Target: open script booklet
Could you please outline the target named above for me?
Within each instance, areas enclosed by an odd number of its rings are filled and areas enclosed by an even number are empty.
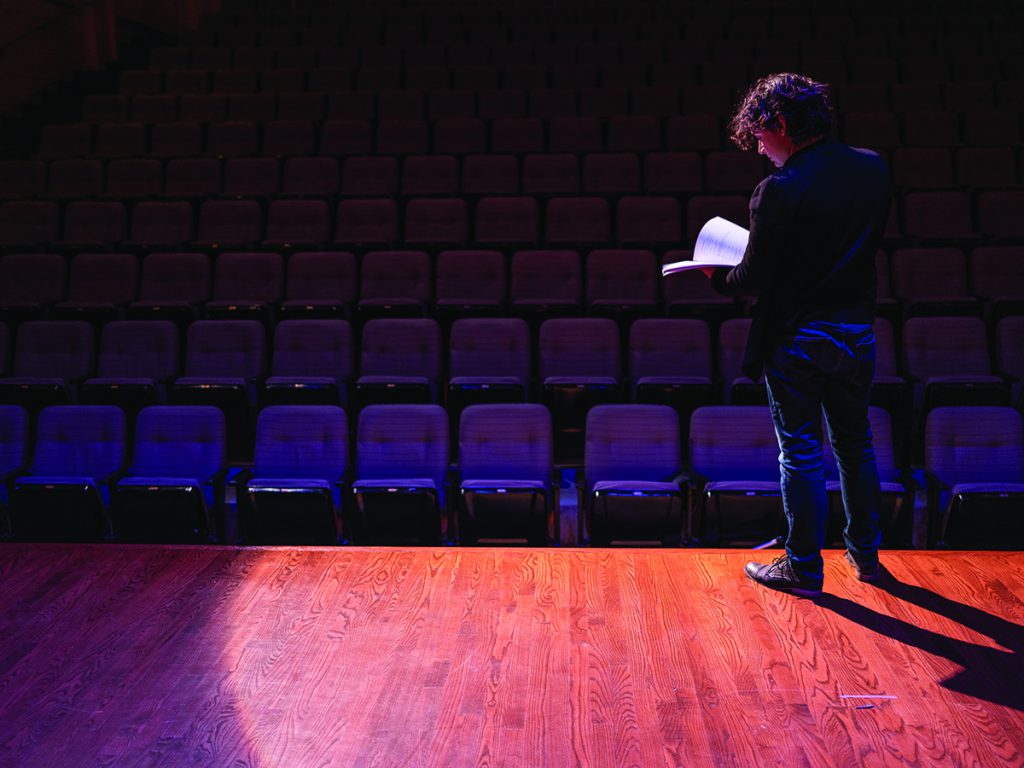
[[[699,232],[694,250],[693,259],[669,263],[662,266],[662,276],[678,272],[705,267],[733,267],[741,261],[747,245],[749,231],[721,217],[714,217],[707,222]]]

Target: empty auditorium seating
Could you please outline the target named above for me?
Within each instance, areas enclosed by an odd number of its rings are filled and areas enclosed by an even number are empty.
[[[938,407],[929,414],[925,432],[925,466],[929,483],[930,508],[933,514],[931,522],[931,543],[955,548],[1019,548],[1024,537],[1024,522],[1020,514],[1024,482],[1024,454],[1021,415],[1017,410],[1004,407],[950,407]]]
[[[28,320],[41,320],[47,317],[49,307],[65,298],[67,279],[67,266],[63,255],[50,253],[8,253],[0,256],[0,316],[11,322],[20,322]]]
[[[368,321],[363,328],[360,355],[359,377],[356,382],[356,394],[360,407],[376,403],[436,403],[438,398],[438,387],[442,363],[440,328],[436,320],[428,318],[376,318]]]
[[[94,541],[110,538],[109,508],[112,484],[125,464],[125,419],[121,409],[111,406],[89,406],[65,405],[47,407],[40,412],[36,428],[33,459],[26,475],[16,478],[12,492],[10,518],[12,534],[16,539],[32,541]]]
[[[264,384],[262,399],[265,404],[308,404],[345,405],[348,401],[348,391],[353,373],[354,346],[351,326],[347,321],[339,319],[294,319],[279,321],[274,334],[270,373]]]
[[[691,257],[696,233],[712,215],[749,225],[748,194],[770,169],[758,153],[735,151],[726,133],[737,92],[760,73],[797,69],[819,75],[832,85],[839,138],[881,151],[892,169],[895,197],[878,256],[878,354],[873,402],[890,413],[895,456],[919,471],[924,454],[923,412],[962,396],[1020,404],[1017,320],[1024,310],[1020,281],[1022,60],[1010,24],[1017,14],[919,13],[921,9],[731,8],[709,4],[604,8],[332,8],[312,0],[277,9],[260,0],[233,0],[185,35],[150,50],[147,70],[134,61],[68,84],[76,97],[3,125],[13,141],[0,164],[0,374],[18,381],[37,342],[18,340],[28,322],[86,319],[101,344],[45,342],[64,361],[44,368],[56,378],[40,388],[0,385],[4,400],[22,398],[33,410],[47,402],[118,402],[127,412],[184,396],[173,383],[191,364],[168,353],[199,318],[259,318],[270,362],[254,374],[241,337],[225,343],[207,376],[241,376],[245,418],[229,417],[225,435],[236,463],[253,447],[256,404],[313,403],[357,409],[377,396],[403,398],[404,383],[372,380],[423,373],[394,337],[363,355],[363,333],[373,319],[417,318],[431,339],[430,364],[415,400],[446,403],[452,459],[458,461],[459,416],[470,403],[555,401],[542,382],[553,375],[539,330],[545,319],[615,320],[617,360],[628,354],[628,376],[615,366],[616,399],[675,406],[685,458],[690,414],[701,405],[765,402],[762,383],[738,379],[751,302],[717,294],[699,271],[659,277],[657,265]],[[582,444],[568,457],[563,409],[552,412],[558,464],[583,461]],[[759,538],[772,514],[768,500],[761,521],[744,518],[725,540]],[[585,356],[590,330],[567,336],[555,365]],[[123,319],[162,321],[137,334]],[[195,387],[214,400],[220,383]],[[345,398],[361,379],[361,397]]]
[[[556,463],[578,463],[583,456],[586,415],[596,405],[621,401],[621,353],[620,332],[615,322],[606,318],[551,318],[540,325],[538,344],[538,377],[541,387],[541,401],[550,408],[554,429]]]
[[[693,519],[691,535],[705,546],[728,542],[762,543],[783,532],[785,524],[782,514],[778,443],[768,406],[708,406],[697,409],[693,414],[690,426],[690,457]]]
[[[340,407],[328,405],[278,405],[265,407],[260,413],[256,428],[253,470],[244,487],[248,509],[246,539],[254,543],[277,544],[336,544],[341,536],[342,490],[348,468],[348,431],[346,414]]]
[[[144,408],[137,417],[133,454],[126,475],[117,481],[112,494],[111,513],[114,539],[118,541],[168,543],[206,543],[223,534],[225,463],[225,425],[222,410],[211,406],[158,406]]]
[[[459,480],[459,540],[463,545],[490,543],[522,543],[542,545],[549,541],[549,514],[554,510],[553,539],[557,543],[559,520],[553,468],[551,420],[546,407],[536,404],[511,403],[471,405],[462,412],[459,421],[458,444]]]
[[[682,538],[685,519],[685,494],[680,484],[683,469],[678,420],[670,407],[661,405],[597,405],[587,414],[584,461],[585,483],[580,513],[581,529],[585,519],[591,544],[602,545],[648,542],[677,545]]]
[[[34,411],[48,405],[75,403],[78,384],[92,373],[94,362],[95,335],[92,327],[86,321],[28,321],[19,326],[16,334],[14,359],[11,377],[0,379],[0,402],[20,404]]]
[[[266,339],[264,327],[256,320],[201,320],[193,322],[188,328],[183,376],[174,380],[168,394],[169,402],[176,405],[211,405],[223,410],[227,422],[228,456],[234,460],[245,460],[251,455],[252,414],[255,407],[258,384],[266,375]]]
[[[285,297],[280,306],[279,317],[283,319],[349,316],[358,288],[355,257],[352,253],[343,251],[295,252],[288,258],[285,293]]]
[[[444,409],[436,404],[369,405],[360,412],[356,434],[355,468],[351,491],[351,507],[346,522],[347,538],[358,544],[440,544],[445,530],[451,533],[452,525],[442,526],[442,516],[448,513],[446,478],[449,458],[448,419]]]
[[[80,387],[80,400],[84,403],[117,405],[131,416],[143,407],[166,402],[166,385],[179,375],[180,342],[177,326],[169,320],[138,321],[137,320],[110,321],[102,327],[95,376],[85,380]]]

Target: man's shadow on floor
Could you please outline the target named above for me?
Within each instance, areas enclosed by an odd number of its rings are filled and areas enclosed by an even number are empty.
[[[947,689],[1024,712],[1024,626],[968,605],[957,602],[928,589],[897,580],[888,571],[884,571],[873,585],[897,598],[944,617],[992,639],[1007,650],[991,648],[948,637],[942,634],[878,612],[848,599],[831,594],[824,594],[815,600],[817,604],[855,623],[893,639],[943,657],[962,667],[961,671],[940,683]]]

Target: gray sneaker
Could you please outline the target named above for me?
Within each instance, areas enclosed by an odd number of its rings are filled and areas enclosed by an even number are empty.
[[[822,593],[823,579],[810,579],[798,576],[794,571],[787,555],[782,555],[774,560],[771,564],[763,564],[755,562],[748,562],[745,567],[745,574],[753,580],[769,588],[790,593],[803,597],[819,597]]]
[[[858,561],[848,549],[845,553],[845,558],[850,565],[854,570],[857,577],[860,581],[867,582],[872,582],[877,580],[881,574],[881,567],[879,562],[876,558],[872,561]]]

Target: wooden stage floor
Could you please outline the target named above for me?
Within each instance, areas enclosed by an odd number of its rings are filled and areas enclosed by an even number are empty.
[[[1024,553],[884,553],[891,577],[877,587],[856,582],[837,551],[826,556],[826,596],[811,601],[765,590],[741,575],[748,552],[732,550],[432,549],[152,547],[0,544],[0,766],[41,768],[45,766],[237,766],[299,768],[306,766],[558,766],[1024,766]]]

